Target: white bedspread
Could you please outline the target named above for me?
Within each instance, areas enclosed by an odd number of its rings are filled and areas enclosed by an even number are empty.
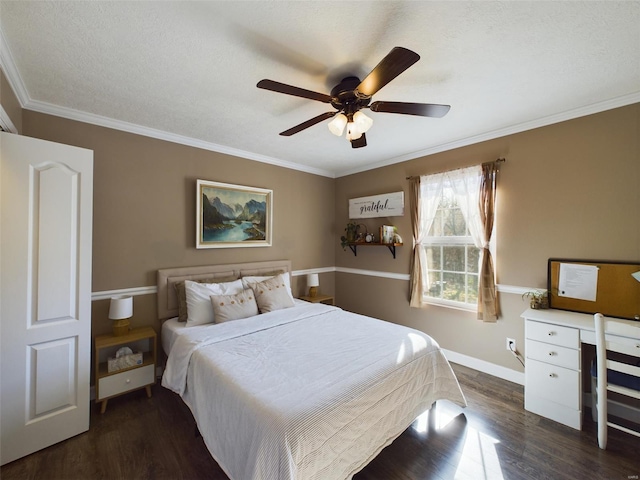
[[[161,384],[181,395],[192,411],[209,451],[232,480],[322,480],[350,478],[407,428],[416,417],[439,399],[447,399],[464,406],[465,400],[454,374],[436,342],[422,332],[347,312],[327,305],[303,303],[291,308],[190,332],[188,328],[175,340]]]

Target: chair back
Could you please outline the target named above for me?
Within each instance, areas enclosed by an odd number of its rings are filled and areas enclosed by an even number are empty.
[[[594,316],[595,326],[597,375],[598,441],[601,448],[606,448],[607,438],[607,425],[640,437],[640,433],[616,424],[607,420],[607,392],[612,391],[636,399],[640,399],[640,365],[636,359],[640,359],[640,323],[634,325],[626,321],[605,317],[597,312]],[[607,358],[607,351],[634,357],[630,363]]]

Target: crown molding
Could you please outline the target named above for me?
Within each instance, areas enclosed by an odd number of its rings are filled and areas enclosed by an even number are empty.
[[[285,168],[327,177],[336,178],[332,172],[286,161],[260,154],[218,144],[190,137],[169,132],[111,118],[39,101],[29,100],[23,108],[37,112],[95,125],[166,141],[252,160]]]
[[[0,29],[0,67],[4,73],[7,80],[14,92],[22,109],[25,105],[29,100],[29,96],[23,81],[19,73],[5,37],[1,27]]]
[[[0,129],[3,131],[16,134],[18,133],[17,129],[6,112],[2,105],[0,105]]]
[[[336,172],[335,177],[338,178],[419,158],[490,140],[574,119],[629,105],[640,102],[640,92],[633,93],[560,113],[478,135],[465,138],[388,159],[384,161],[362,167]]]

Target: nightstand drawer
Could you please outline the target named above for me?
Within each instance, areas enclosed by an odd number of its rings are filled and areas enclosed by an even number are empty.
[[[579,350],[532,340],[526,340],[526,358],[532,359],[554,365],[556,365],[575,370],[579,370]]]
[[[526,320],[526,338],[529,339],[575,349],[579,349],[579,329],[529,320]]]
[[[110,397],[151,384],[155,383],[155,365],[152,364],[105,377],[99,379],[98,392],[99,398],[96,400],[101,400]]]

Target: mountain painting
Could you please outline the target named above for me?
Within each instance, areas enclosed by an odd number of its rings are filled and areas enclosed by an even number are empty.
[[[198,180],[197,196],[198,214],[197,221],[197,248],[220,248],[254,246],[271,246],[271,190]]]

